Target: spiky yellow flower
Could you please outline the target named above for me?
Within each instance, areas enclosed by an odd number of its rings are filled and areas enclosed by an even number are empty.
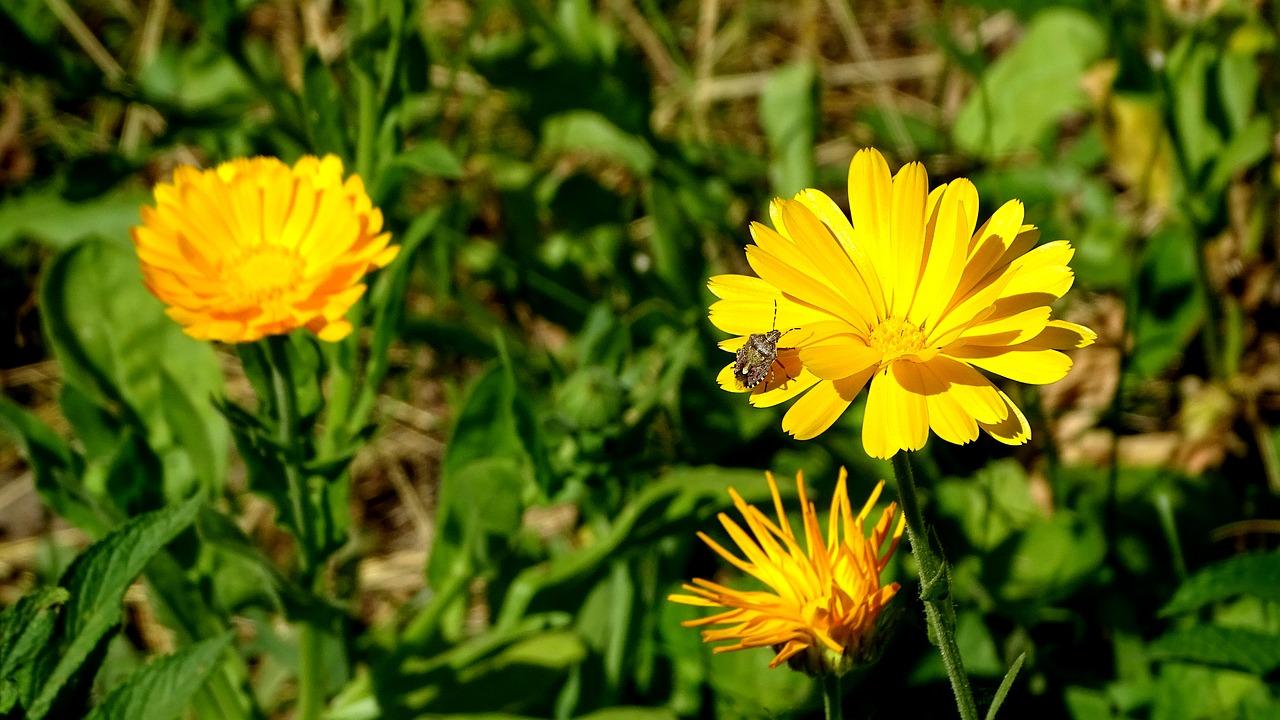
[[[963,444],[977,439],[980,428],[1006,444],[1024,444],[1031,434],[1022,412],[980,370],[1031,384],[1053,383],[1066,375],[1072,362],[1061,350],[1087,346],[1097,337],[1089,328],[1052,318],[1050,305],[1070,288],[1074,275],[1067,265],[1074,251],[1065,240],[1038,245],[1039,231],[1023,222],[1023,204],[1010,200],[975,231],[979,200],[974,185],[963,177],[929,190],[926,172],[918,162],[903,166],[892,179],[887,163],[874,148],[857,152],[850,166],[848,190],[852,223],[830,197],[812,188],[771,204],[772,229],[755,222],[746,258],[758,276],[724,275],[711,278],[709,288],[721,299],[710,308],[710,319],[718,328],[738,336],[720,343],[723,349],[737,352],[752,334],[766,333],[772,321],[782,333],[777,356],[766,381],[747,389],[734,375],[732,362],[720,373],[719,382],[727,391],[750,392],[753,406],[770,406],[799,397],[783,418],[783,429],[800,439],[811,439],[828,429],[869,382],[862,436],[865,451],[879,459],[924,446],[930,430],[948,442]]]
[[[343,338],[352,330],[344,315],[367,288],[361,281],[370,270],[388,265],[399,249],[388,245],[391,235],[382,232],[383,216],[373,205],[358,174],[343,179],[343,165],[337,157],[305,157],[291,167],[274,158],[237,159],[203,171],[187,166],[177,168],[171,183],[160,183],[154,188],[155,207],[142,207],[142,223],[131,232],[147,286],[167,307],[167,312],[190,336],[233,343],[247,342],[305,327],[329,342]]]
[[[880,576],[896,548],[904,528],[903,518],[894,523],[896,504],[887,506],[867,538],[863,525],[882,492],[884,481],[878,484],[860,511],[854,515],[846,488],[846,471],[841,468],[831,507],[826,537],[822,535],[815,506],[807,497],[802,474],[797,474],[796,483],[802,514],[801,540],[793,532],[772,474],[766,474],[773,499],[776,523],[730,488],[730,494],[750,533],[722,512],[718,518],[739,549],[741,558],[700,531],[699,537],[730,564],[767,586],[765,591],[736,590],[700,577],[683,586],[689,594],[671,594],[670,601],[696,606],[724,608],[721,612],[683,623],[686,627],[722,626],[701,631],[704,642],[736,641],[713,649],[715,653],[768,646],[777,652],[769,667],[788,662],[811,673],[845,672],[871,650],[878,617],[900,587],[896,582],[881,586]]]

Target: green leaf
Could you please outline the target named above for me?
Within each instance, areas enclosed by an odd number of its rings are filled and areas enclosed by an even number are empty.
[[[661,708],[627,707],[616,707],[599,710],[579,716],[579,720],[676,720],[678,716],[671,709]]]
[[[54,630],[59,607],[66,602],[69,596],[65,589],[58,587],[43,587],[25,596],[12,606],[0,613],[0,683],[8,681],[19,668],[29,662],[46,644]]]
[[[553,155],[572,154],[582,154],[598,157],[618,163],[640,176],[648,176],[656,165],[656,153],[644,138],[627,133],[600,113],[586,110],[573,110],[546,118],[542,126],[542,152]]]
[[[985,716],[986,720],[996,720],[998,712],[1012,687],[1026,658],[1026,653],[1022,652],[1015,660],[1002,680],[991,703]]]
[[[316,51],[310,49],[305,56],[303,75],[303,116],[313,153],[330,153],[349,157],[347,136],[343,129],[348,126],[342,113],[346,103],[334,79],[331,68],[321,59]]]
[[[1237,669],[1261,675],[1267,674],[1280,667],[1280,636],[1239,628],[1210,625],[1200,625],[1170,632],[1158,638],[1149,645],[1149,655],[1155,659],[1187,661],[1202,664]]]
[[[1042,11],[1033,18],[1021,40],[988,68],[957,114],[953,129],[956,143],[968,153],[991,159],[1036,146],[1067,114],[1085,109],[1089,103],[1080,81],[1086,68],[1103,55],[1107,43],[1105,31],[1093,17],[1079,10],[1056,8]]]
[[[94,500],[85,488],[82,480],[84,462],[56,433],[33,414],[4,397],[0,397],[0,432],[10,437],[34,471],[35,485],[42,500],[58,514],[85,530],[96,535],[105,532],[105,525],[96,508]]]
[[[1105,542],[1101,528],[1090,520],[1068,511],[1060,511],[1047,521],[1033,525],[1021,536],[1013,537],[995,551],[986,571],[995,576],[1006,572],[998,594],[1008,601],[1043,606],[1068,596],[1080,585],[1092,577],[1105,558]]]
[[[0,203],[0,250],[10,246],[19,239],[30,238],[56,249],[63,249],[89,238],[113,238],[116,245],[123,246],[128,236],[129,228],[139,223],[139,208],[151,198],[142,188],[128,186],[120,187],[96,198],[73,201],[63,197],[60,188],[51,186],[37,188],[7,199]]]
[[[472,556],[484,566],[500,561],[517,532],[525,506],[546,495],[551,475],[532,409],[508,367],[496,365],[474,384],[462,407],[443,460],[437,515],[439,529],[429,564],[429,573],[433,583],[444,584],[470,539]]]
[[[190,339],[165,314],[162,306],[144,287],[136,258],[129,250],[103,241],[84,242],[57,256],[46,272],[40,297],[45,332],[67,383],[74,385],[105,412],[136,428],[166,467],[166,496],[179,499],[192,493],[197,482],[213,490],[225,474],[228,441],[227,430],[211,401],[222,392],[221,370],[209,344]]]
[[[948,479],[937,486],[938,513],[957,522],[971,544],[977,549],[988,550],[995,548],[1013,532],[1024,529],[1040,518],[1041,514],[1031,497],[1029,481],[1021,465],[1015,460],[1007,459],[991,463],[970,477]]]
[[[172,654],[156,660],[129,675],[125,683],[115,689],[87,716],[86,720],[113,720],[125,718],[146,718],[150,720],[173,720],[180,717],[194,695],[217,666],[220,656],[229,643],[230,635],[225,634],[180,649]]]
[[[1280,552],[1238,555],[1200,570],[1183,582],[1169,602],[1160,611],[1162,617],[1191,612],[1209,604],[1218,602],[1240,595],[1249,595],[1280,603]]]
[[[456,179],[462,177],[464,169],[461,160],[446,144],[438,140],[425,140],[410,147],[393,159],[390,164],[402,166],[423,176]]]
[[[816,69],[810,62],[797,62],[774,71],[768,79],[760,98],[759,117],[769,145],[771,158],[769,171],[772,188],[776,195],[789,197],[799,191],[814,184],[816,170],[814,148],[818,118],[818,86]]]
[[[1138,309],[1133,325],[1133,352],[1130,368],[1139,378],[1152,378],[1162,373],[1179,358],[1200,327],[1204,316],[1204,302],[1196,281],[1196,240],[1183,226],[1169,226],[1151,236],[1146,244],[1141,258],[1137,282],[1131,289],[1133,306]]]
[[[1260,162],[1270,154],[1272,134],[1270,121],[1264,116],[1257,116],[1237,132],[1215,157],[1207,187],[1212,192],[1222,192],[1234,176]]]
[[[1183,181],[1193,187],[1201,181],[1203,168],[1222,149],[1223,135],[1209,116],[1209,80],[1219,49],[1209,43],[1198,43],[1192,34],[1186,34],[1168,55],[1167,72],[1171,86],[1174,118],[1178,144],[1185,158],[1190,176]]]
[[[64,684],[75,675],[106,634],[121,621],[123,596],[128,587],[157,553],[194,520],[203,500],[197,496],[179,505],[139,516],[92,545],[77,557],[61,578],[60,584],[71,594],[59,625],[57,642],[47,646],[42,654],[51,670],[39,680],[39,691],[27,709],[31,719],[39,720],[50,710]]]

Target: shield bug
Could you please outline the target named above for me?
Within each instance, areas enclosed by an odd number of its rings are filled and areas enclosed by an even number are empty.
[[[778,360],[778,343],[784,334],[793,330],[781,331],[776,328],[777,314],[777,304],[775,300],[774,309],[773,327],[765,333],[754,333],[749,335],[746,342],[738,349],[735,359],[733,374],[743,388],[753,389],[762,381],[771,380],[775,366],[782,367],[785,374],[785,368]]]

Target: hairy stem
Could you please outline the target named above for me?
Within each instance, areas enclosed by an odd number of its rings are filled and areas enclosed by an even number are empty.
[[[949,577],[944,558],[936,553],[929,540],[929,531],[921,512],[908,453],[904,451],[894,455],[892,459],[897,490],[905,519],[908,538],[918,568],[921,585],[921,598],[924,603],[926,618],[934,642],[938,647],[962,720],[977,720],[978,714],[969,680],[964,669],[955,634],[955,613],[951,603]]]

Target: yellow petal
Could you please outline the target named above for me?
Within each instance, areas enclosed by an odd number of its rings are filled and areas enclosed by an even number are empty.
[[[913,375],[912,369],[897,369],[897,365],[911,365],[906,362],[895,362],[875,375],[872,381],[863,421],[862,437],[865,451],[873,457],[885,459],[902,450],[919,450],[927,440],[929,425],[927,404],[924,396],[909,391],[902,385],[899,375],[904,372],[909,376]]]
[[[928,195],[928,179],[924,167],[919,163],[909,163],[900,168],[892,183],[892,211],[889,238],[889,244],[894,270],[894,296],[891,304],[890,315],[894,317],[902,317],[906,315],[912,303],[919,278],[924,241],[925,207]]]
[[[994,424],[980,423],[981,427],[996,440],[1002,443],[1010,445],[1020,445],[1025,443],[1029,440],[1031,433],[1029,426],[1024,415],[1003,391],[999,391],[1000,397],[1007,407],[1008,415],[1003,421]]]
[[[806,440],[817,436],[830,427],[839,417],[866,383],[873,371],[869,369],[851,377],[836,381],[822,381],[817,384],[791,407],[783,418],[783,430],[800,440]]]
[[[848,193],[851,218],[855,233],[855,245],[864,249],[872,264],[871,270],[884,280],[896,277],[889,250],[889,225],[891,218],[892,185],[889,168],[883,156],[873,148],[866,148],[855,154],[850,166],[848,181]],[[892,288],[885,286],[886,306],[892,306]]]
[[[1071,359],[1060,351],[1049,349],[1032,349],[1028,350],[984,347],[978,346],[962,346],[948,351],[949,354],[982,369],[1016,381],[1031,384],[1046,384],[1056,382],[1066,376],[1072,365]]]
[[[800,358],[804,365],[816,376],[825,380],[837,380],[851,375],[879,363],[881,359],[881,353],[871,348],[860,338],[850,335],[843,335],[827,339],[820,343],[806,346],[800,350]]]

